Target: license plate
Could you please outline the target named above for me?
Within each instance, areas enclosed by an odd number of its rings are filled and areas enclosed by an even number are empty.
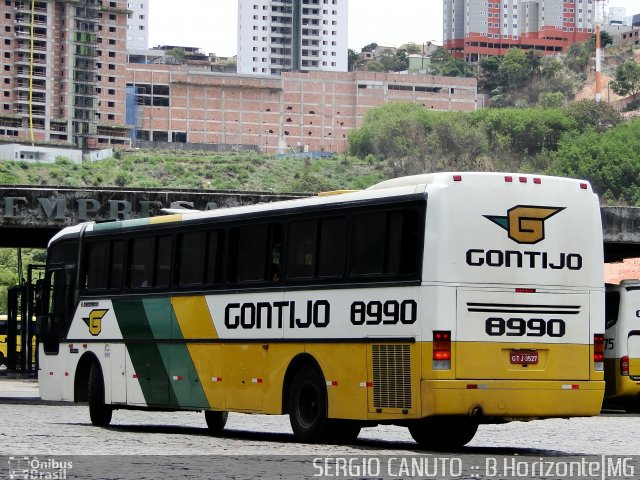
[[[538,364],[538,352],[530,350],[515,350],[510,352],[510,360],[511,364]]]

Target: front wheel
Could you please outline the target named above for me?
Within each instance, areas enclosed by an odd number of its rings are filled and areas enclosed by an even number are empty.
[[[110,424],[112,417],[112,407],[105,404],[105,394],[104,383],[100,367],[94,363],[91,367],[88,386],[88,398],[90,418],[93,425],[96,426],[106,427]]]
[[[303,442],[312,443],[317,443],[325,440],[329,423],[327,416],[327,400],[326,385],[321,374],[316,368],[304,367],[297,372],[292,382],[289,399],[290,421],[296,439]]]
[[[227,422],[228,416],[228,412],[214,411],[205,411],[205,419],[210,432],[215,435],[221,434]]]
[[[478,422],[474,420],[464,417],[430,417],[418,421],[409,426],[409,431],[414,440],[422,447],[426,449],[441,450],[455,450],[465,445],[472,440],[478,428]]]

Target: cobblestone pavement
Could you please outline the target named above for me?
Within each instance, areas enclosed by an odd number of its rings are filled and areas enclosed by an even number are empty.
[[[386,426],[364,429],[354,445],[346,446],[301,444],[294,441],[287,416],[230,414],[224,437],[215,437],[208,434],[203,414],[195,412],[152,412],[119,410],[115,412],[110,428],[100,428],[90,425],[87,406],[44,404],[37,398],[37,388],[34,381],[0,379],[0,456],[66,456],[75,455],[151,456],[152,471],[157,473],[158,459],[172,457],[172,466],[188,465],[189,476],[185,472],[168,478],[256,478],[261,468],[265,468],[263,478],[313,478],[312,459],[318,457],[353,455],[373,455],[381,458],[390,456],[437,455],[419,450],[405,428]],[[490,456],[511,456],[515,458],[559,458],[571,455],[598,455],[629,456],[640,455],[640,416],[620,413],[614,413],[591,418],[555,419],[494,425],[481,425],[476,436],[468,446],[455,454],[466,462]],[[202,468],[192,472],[194,462],[188,459],[194,456],[216,456],[218,466],[232,461],[232,476],[227,465],[224,475],[213,477],[209,457],[201,458]],[[269,462],[275,458],[279,468],[290,468],[292,476],[280,474],[274,477],[267,476]],[[137,474],[133,477],[121,473],[113,476],[103,474],[66,478],[144,478]],[[90,461],[92,469],[101,462],[111,469],[114,463],[104,459]],[[468,478],[482,478],[467,470]],[[87,458],[76,460],[76,465],[87,463]],[[245,456],[240,464],[235,460],[239,456]],[[0,462],[0,479],[4,470]],[[308,473],[300,473],[303,465]],[[143,459],[132,463],[145,464]]]

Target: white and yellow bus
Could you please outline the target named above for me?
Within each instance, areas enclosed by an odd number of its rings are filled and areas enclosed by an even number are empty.
[[[50,310],[41,317],[40,386],[42,399],[87,402],[94,425],[108,425],[114,408],[204,410],[209,429],[220,434],[229,412],[288,414],[296,439],[307,442],[352,441],[363,427],[379,424],[404,425],[418,443],[430,448],[453,448],[470,442],[479,424],[521,419],[598,415],[604,392],[603,365],[604,301],[602,235],[598,201],[587,182],[552,177],[487,173],[438,173],[390,180],[360,192],[136,220],[84,224],[64,229],[49,242],[44,298]]]
[[[607,285],[606,292],[605,368],[605,405],[640,413],[640,280],[624,280],[618,285]]]

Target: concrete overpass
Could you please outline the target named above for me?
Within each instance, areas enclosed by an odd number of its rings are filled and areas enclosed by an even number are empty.
[[[198,190],[176,189],[83,188],[63,187],[0,186],[0,247],[21,247],[44,248],[51,237],[63,227],[89,220],[97,221],[144,217],[158,214],[161,208],[192,208],[201,210],[282,200],[304,196],[304,194],[280,194],[261,192],[218,191],[204,192]],[[640,208],[630,207],[602,207],[601,212],[603,224],[605,260],[611,261],[640,256]]]

